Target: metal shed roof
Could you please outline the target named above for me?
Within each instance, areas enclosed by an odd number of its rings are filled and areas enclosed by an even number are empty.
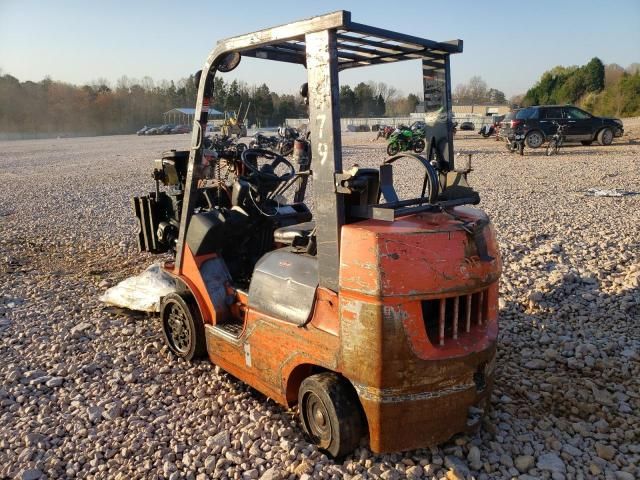
[[[172,113],[179,113],[191,116],[195,115],[196,109],[194,108],[175,108],[163,113],[165,114],[162,115],[166,115]],[[209,108],[208,114],[211,115],[222,115],[223,113],[215,109],[211,108]]]

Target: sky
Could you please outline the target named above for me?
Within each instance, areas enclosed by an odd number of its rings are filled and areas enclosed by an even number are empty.
[[[395,2],[390,0],[342,1],[260,1],[224,2],[217,0],[107,0],[99,2],[72,0],[0,0],[0,73],[13,75],[22,81],[38,81],[49,75],[54,80],[83,85],[104,78],[113,84],[122,76],[138,79],[148,76],[156,80],[179,80],[200,69],[217,40],[341,9],[351,10],[353,21],[439,41],[461,38],[464,42],[464,53],[451,56],[452,84],[466,83],[474,74],[482,77],[489,86],[503,91],[508,96],[523,93],[537,81],[543,72],[557,65],[583,65],[596,55],[606,64],[617,63],[625,67],[640,60],[640,0],[611,0],[606,2],[591,0],[538,0],[534,2],[460,0],[448,1]],[[300,66],[244,58],[238,69],[222,78],[243,80],[250,84],[266,83],[273,92],[292,93],[305,81],[305,69]],[[361,81],[384,81],[404,93],[417,92],[421,89],[420,65],[416,60],[387,65],[353,69],[341,74],[339,82],[354,85]]]

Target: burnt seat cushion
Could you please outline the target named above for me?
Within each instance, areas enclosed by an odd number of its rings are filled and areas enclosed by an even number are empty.
[[[274,241],[281,244],[292,245],[295,238],[298,237],[308,237],[315,227],[315,222],[311,221],[307,222],[301,223],[279,228],[274,231]]]

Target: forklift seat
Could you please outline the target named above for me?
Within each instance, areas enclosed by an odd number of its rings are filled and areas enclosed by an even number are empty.
[[[315,227],[315,221],[310,221],[308,222],[301,223],[279,228],[274,231],[274,242],[286,245],[293,245],[296,238],[298,237],[307,239]]]

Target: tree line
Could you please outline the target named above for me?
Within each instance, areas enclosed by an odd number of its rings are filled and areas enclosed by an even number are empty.
[[[47,134],[95,134],[100,135],[132,133],[144,125],[162,123],[162,113],[178,107],[194,107],[197,91],[193,75],[177,82],[167,81],[156,83],[149,77],[138,80],[122,77],[113,85],[105,80],[98,80],[86,85],[79,86],[46,78],[39,82],[28,81],[22,82],[9,74],[0,75],[0,133]],[[248,107],[247,121],[248,125],[271,126],[283,125],[285,118],[303,118],[307,116],[307,108],[299,94],[280,94],[271,91],[267,85],[250,85],[238,80],[226,82],[218,76],[214,82],[214,98],[212,107],[220,111],[238,111],[242,105],[242,115]],[[407,115],[414,110],[420,98],[414,94],[403,96],[394,88],[382,82],[360,83],[354,87],[343,85],[340,91],[340,103],[343,117],[358,116]]]
[[[572,104],[580,106],[596,115],[629,117],[640,115],[640,64],[631,64],[626,70],[617,64],[604,65],[600,59],[596,57],[583,66],[558,66],[544,73],[536,84],[525,93],[520,102],[523,106],[553,104]]]
[[[488,87],[487,83],[479,76],[472,76],[468,83],[457,85],[452,94],[452,100],[454,104],[470,105],[479,104],[485,104],[502,105],[508,103],[505,94],[500,90]]]

